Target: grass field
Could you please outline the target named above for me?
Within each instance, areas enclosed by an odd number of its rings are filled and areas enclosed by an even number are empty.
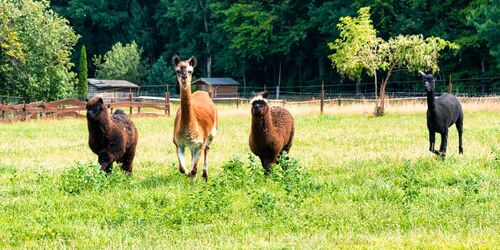
[[[465,108],[464,155],[458,155],[458,137],[454,126],[450,131],[447,161],[442,161],[428,152],[428,135],[424,113],[393,113],[377,119],[366,114],[330,113],[323,115],[293,108],[296,121],[296,135],[289,160],[280,161],[270,176],[263,176],[261,167],[249,153],[248,142],[250,115],[247,107],[221,112],[219,133],[211,149],[209,181],[191,181],[178,172],[174,146],[172,142],[173,117],[134,119],[139,131],[139,141],[133,176],[129,177],[118,171],[105,178],[97,169],[96,158],[87,146],[86,120],[34,121],[0,125],[0,248],[177,248],[331,248],[335,247],[390,248],[498,248],[500,240],[500,113],[497,105],[483,110]]]

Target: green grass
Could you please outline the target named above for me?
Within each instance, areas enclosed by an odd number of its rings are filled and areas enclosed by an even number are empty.
[[[174,146],[172,142],[173,117],[135,119],[139,132],[139,141],[133,177],[127,176],[118,171],[107,177],[97,170],[96,157],[87,146],[86,120],[35,121],[0,125],[0,248],[60,248],[65,247],[88,248],[147,248],[197,248],[201,247],[228,248],[350,248],[354,246],[365,248],[497,248],[500,244],[500,112],[477,112],[465,114],[464,155],[458,155],[458,138],[454,126],[450,131],[447,161],[443,161],[429,153],[424,114],[392,115],[376,118],[363,115],[296,115],[296,135],[289,159],[281,161],[270,176],[263,176],[259,160],[250,156],[248,145],[250,119],[249,115],[221,116],[220,130],[211,150],[208,184],[201,180],[191,181],[178,172]]]

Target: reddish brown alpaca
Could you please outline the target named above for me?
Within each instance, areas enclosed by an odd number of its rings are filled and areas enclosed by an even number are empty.
[[[193,70],[196,65],[196,58],[192,57],[182,62],[177,55],[172,58],[172,62],[175,68],[176,74],[180,87],[180,107],[177,112],[175,120],[173,141],[176,146],[180,172],[189,176],[194,179],[197,174],[197,165],[203,150],[204,154],[204,163],[202,176],[206,181],[208,178],[208,165],[207,158],[210,144],[215,136],[218,128],[218,118],[216,108],[207,92],[199,91],[191,93],[191,82]],[[184,156],[186,146],[190,149],[192,162],[192,168],[189,174],[186,168]]]
[[[294,122],[292,116],[286,109],[277,107],[270,107],[266,100],[267,96],[267,92],[263,92],[254,96],[251,101],[252,109],[251,108],[252,118],[252,122],[251,131],[249,139],[249,144],[252,152],[260,158],[262,165],[266,171],[267,174],[272,165],[276,162],[277,158],[282,151],[288,153],[292,145],[294,134]]]

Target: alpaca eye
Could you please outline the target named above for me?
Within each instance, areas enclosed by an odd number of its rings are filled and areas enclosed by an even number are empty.
[[[180,73],[181,71],[178,69],[176,69],[176,73]]]
[[[190,70],[187,72],[190,74],[193,72]]]

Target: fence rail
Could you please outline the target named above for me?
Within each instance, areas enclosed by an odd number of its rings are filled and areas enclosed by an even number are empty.
[[[81,113],[87,109],[85,108],[86,102],[74,99],[66,99],[52,102],[39,102],[5,105],[7,104],[0,104],[0,122],[7,122],[24,121],[32,119],[54,119],[68,117],[86,117]],[[143,96],[135,98],[130,95],[128,100],[119,100],[106,104],[112,113],[115,108],[129,108],[129,115],[133,117],[155,117],[161,115],[157,113],[143,112],[142,108],[150,108],[160,110],[164,110],[166,115],[170,116],[171,103],[181,101],[177,98],[170,98],[170,93],[166,92],[165,97],[151,97]],[[361,98],[335,98],[325,97],[324,92],[320,92],[314,99],[296,101],[284,99],[270,99],[269,102],[273,105],[285,106],[294,105],[318,105],[318,111],[323,112],[325,104],[340,106],[350,104],[360,104],[375,103],[379,99]],[[491,102],[500,103],[500,96],[490,96],[488,97],[457,97],[462,103],[473,102]],[[406,97],[402,98],[386,98],[386,104],[425,102],[426,97]],[[241,104],[250,102],[250,98],[213,98],[214,103],[228,103],[235,104],[238,108]],[[137,108],[137,112],[133,113],[133,108]]]
[[[24,121],[32,119],[54,119],[68,117],[85,117],[85,115],[81,113],[86,110],[86,102],[75,99],[66,99],[52,102],[38,102],[18,104],[12,105],[0,104],[0,122],[7,122]],[[129,108],[129,115],[135,117],[151,117],[158,116],[158,113],[153,113],[141,112],[141,108],[151,108],[159,110],[165,110],[165,115],[170,115],[170,107],[169,94],[167,94],[165,104],[157,103],[148,103],[135,101],[131,94],[129,100],[122,100],[105,104],[113,113],[113,109],[118,108]],[[137,113],[133,113],[133,108],[137,108]]]

